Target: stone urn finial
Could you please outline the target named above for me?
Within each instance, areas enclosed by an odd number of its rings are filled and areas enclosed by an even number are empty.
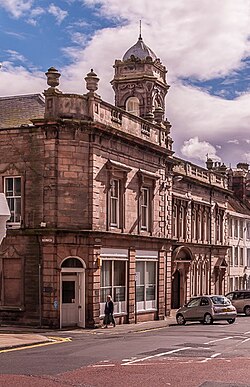
[[[86,83],[86,87],[89,92],[94,93],[97,89],[98,91],[98,85],[99,79],[93,70],[92,68],[91,70],[87,75],[85,78]]]
[[[54,89],[58,86],[59,86],[59,79],[61,75],[56,68],[52,67],[51,66],[45,74],[47,77],[47,83],[50,87]]]
[[[164,111],[161,107],[157,107],[156,109],[155,107],[154,113],[154,117],[156,122],[160,124],[161,123],[162,123],[164,115]]]

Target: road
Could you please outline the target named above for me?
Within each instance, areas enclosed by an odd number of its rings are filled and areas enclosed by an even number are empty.
[[[152,386],[223,387],[250,386],[250,318],[244,317],[239,317],[234,325],[230,325],[225,322],[215,323],[209,326],[193,323],[182,326],[174,325],[156,330],[125,334],[119,333],[118,329],[98,330],[91,333],[67,332],[57,333],[62,337],[71,337],[71,341],[45,346],[34,347],[6,353],[0,353],[0,386],[34,386],[38,387],[67,386],[100,387],[105,385],[127,387],[140,386],[147,387]]]

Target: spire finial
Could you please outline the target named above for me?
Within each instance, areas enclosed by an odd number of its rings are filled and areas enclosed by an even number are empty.
[[[142,40],[141,32],[142,28],[141,19],[139,22],[139,40]]]

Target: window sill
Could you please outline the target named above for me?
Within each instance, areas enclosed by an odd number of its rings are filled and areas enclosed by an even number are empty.
[[[128,314],[126,312],[123,312],[119,313],[113,313],[113,316],[116,317],[122,316],[126,316]],[[101,319],[102,319],[106,316],[103,314],[99,316]]]
[[[19,223],[7,223],[6,225],[6,229],[9,230],[15,229],[19,229],[21,228],[21,224]]]
[[[137,314],[146,314],[152,312],[157,312],[157,309],[149,309],[145,310],[139,310],[138,309]]]
[[[24,306],[19,306],[21,307],[15,306],[0,306],[0,311],[11,311],[15,312],[13,311],[21,312],[25,310]]]

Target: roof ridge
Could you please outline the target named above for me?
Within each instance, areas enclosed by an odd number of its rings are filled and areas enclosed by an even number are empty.
[[[19,95],[7,96],[1,97],[0,95],[0,100],[15,99],[22,97],[21,98],[35,97],[39,97],[43,99],[44,101],[44,98],[42,94],[40,93],[32,93],[28,94],[23,94]]]

